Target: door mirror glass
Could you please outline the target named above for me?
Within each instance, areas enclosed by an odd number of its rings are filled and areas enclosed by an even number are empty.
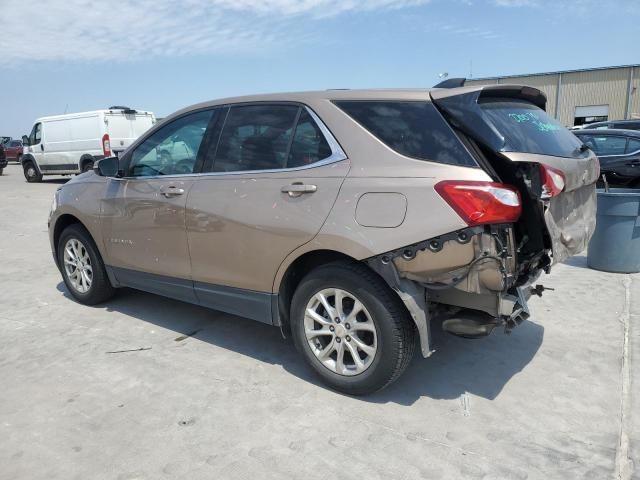
[[[119,163],[119,159],[116,157],[107,157],[97,162],[94,167],[94,171],[97,175],[107,177],[118,177],[120,168]]]
[[[29,140],[28,136],[24,135],[22,137],[22,141],[24,146],[29,146]]]

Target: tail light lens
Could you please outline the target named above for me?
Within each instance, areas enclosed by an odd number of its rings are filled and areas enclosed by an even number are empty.
[[[518,221],[522,210],[520,194],[514,187],[499,183],[476,181],[442,181],[435,185],[435,189],[469,226],[500,223],[512,223]]]
[[[542,186],[541,199],[549,199],[558,195],[565,189],[565,176],[562,171],[544,164],[540,164],[540,171]]]
[[[111,155],[110,143],[110,139],[108,134],[104,134],[102,138],[102,143],[103,153],[105,157],[110,157]]]

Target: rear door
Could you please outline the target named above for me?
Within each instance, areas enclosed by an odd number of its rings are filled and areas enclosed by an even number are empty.
[[[544,219],[552,249],[554,264],[585,249],[594,230],[596,205],[595,184],[599,175],[599,164],[596,155],[582,144],[578,138],[545,112],[546,98],[542,92],[532,87],[508,85],[470,89],[434,90],[431,94],[435,102],[451,123],[485,150],[487,157],[498,175],[520,184],[522,197],[539,199],[538,208]],[[546,167],[559,171],[562,176],[562,189],[558,192],[545,192],[545,176],[554,176]]]
[[[212,143],[205,165],[208,172],[197,179],[189,195],[187,210],[187,228],[194,284],[198,298],[204,305],[271,323],[271,293],[277,269],[288,254],[314,237],[320,229],[332,208],[350,164],[337,143],[312,111],[298,104],[262,104],[231,106],[216,125],[218,140]]]
[[[109,136],[111,149],[116,155],[122,152],[128,147],[145,132],[153,126],[154,122],[154,118],[152,114],[147,112],[135,112],[127,113],[125,110],[111,113],[105,113],[106,132]]]

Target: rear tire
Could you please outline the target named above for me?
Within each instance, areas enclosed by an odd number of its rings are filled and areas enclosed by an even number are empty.
[[[115,291],[108,278],[102,258],[95,244],[88,231],[79,224],[72,224],[63,231],[59,239],[57,247],[57,258],[64,282],[70,294],[80,303],[86,305],[95,305],[106,301],[114,296]]]
[[[20,154],[19,153],[16,157],[16,161],[19,165],[21,163],[21,159],[22,155]]]
[[[372,393],[384,388],[397,379],[409,364],[415,349],[415,328],[406,309],[399,298],[380,277],[363,265],[355,262],[335,262],[315,269],[303,279],[294,293],[291,309],[291,328],[295,345],[315,372],[333,389],[352,395],[363,395]]]
[[[3,174],[4,167],[0,168],[0,176],[4,175]]]
[[[28,183],[36,183],[42,181],[42,175],[31,161],[24,162],[23,169],[25,178]]]
[[[81,173],[85,173],[88,171],[92,170],[94,165],[94,161],[92,160],[87,160],[89,161],[85,161],[82,166]]]

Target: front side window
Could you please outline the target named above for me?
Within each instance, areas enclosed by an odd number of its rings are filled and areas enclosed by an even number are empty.
[[[523,100],[488,99],[480,99],[480,106],[486,118],[504,138],[504,151],[537,154],[572,158],[576,158],[585,154],[581,149],[582,143],[568,130],[556,120],[548,115],[545,111],[533,104]]]
[[[35,124],[29,136],[29,141],[30,145],[36,145],[40,143],[41,139],[41,123],[36,123],[38,124]]]
[[[136,177],[170,175],[195,173],[196,163],[200,146],[209,123],[213,114],[213,110],[208,110],[190,114],[177,119],[155,132],[134,150],[131,159],[128,176]]]
[[[242,105],[231,107],[228,114],[221,133],[216,152],[213,167],[213,172],[230,172],[279,169],[286,168],[289,148],[300,107],[292,105]]]
[[[390,148],[403,155],[416,159],[425,160],[454,165],[477,167],[477,164],[436,109],[431,103],[423,101],[336,101],[336,105],[367,130]]]

